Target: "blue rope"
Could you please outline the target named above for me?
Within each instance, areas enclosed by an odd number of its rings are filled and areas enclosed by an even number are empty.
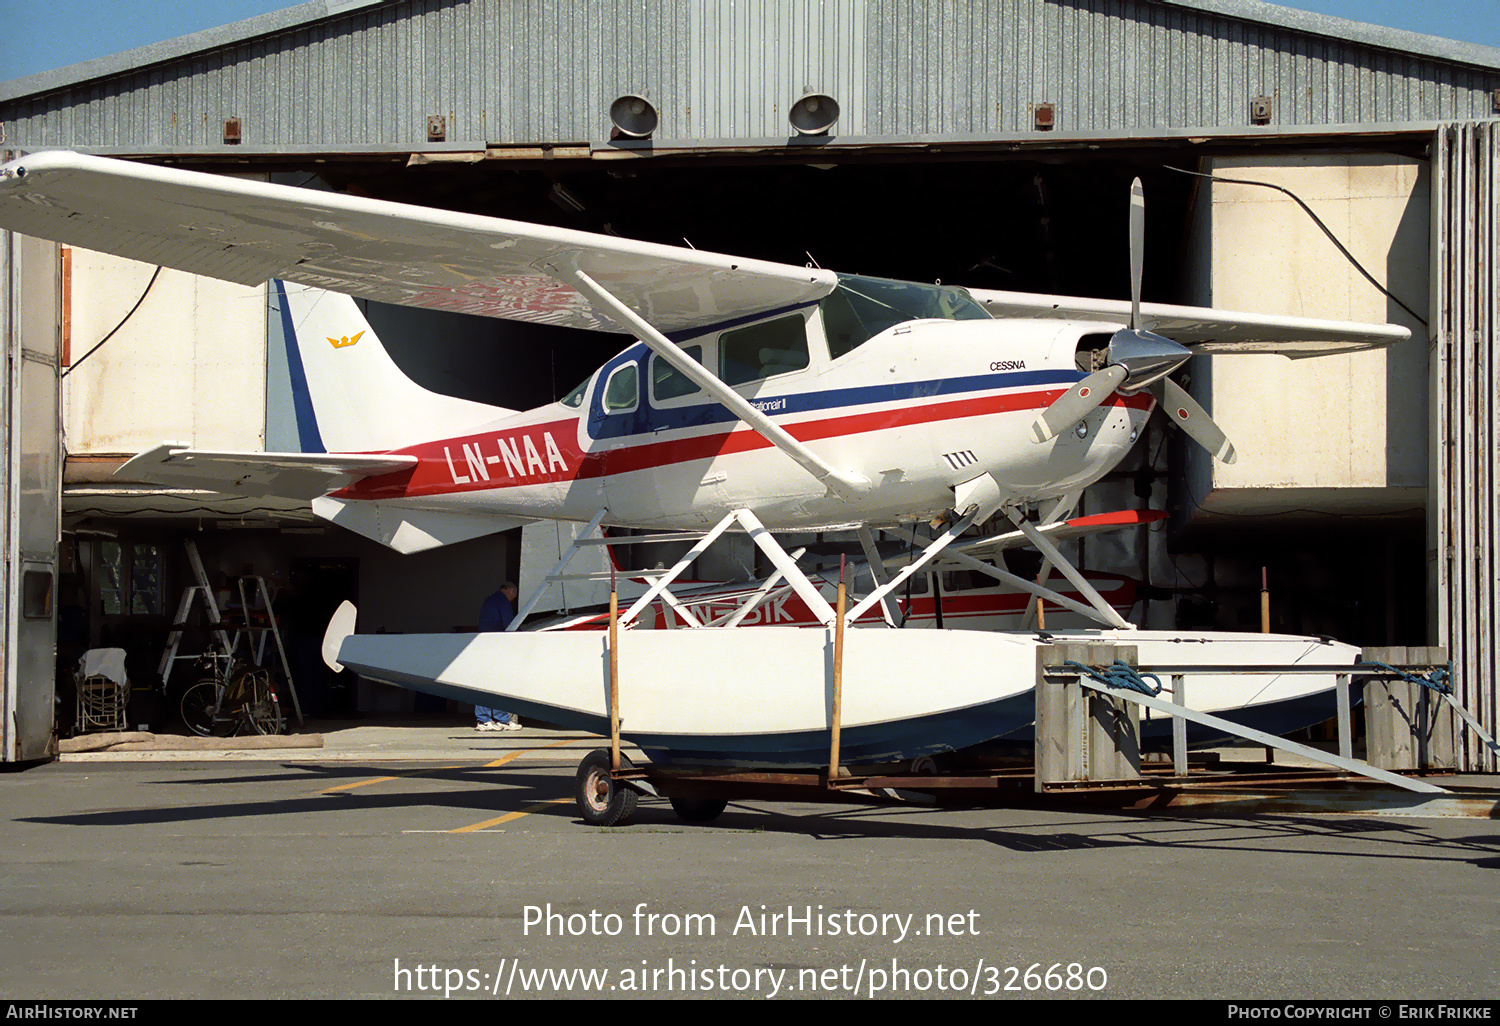
[[[1117,659],[1108,667],[1090,667],[1072,660],[1065,661],[1064,666],[1074,669],[1109,688],[1120,688],[1132,690],[1151,696],[1159,695],[1163,689],[1159,677],[1151,673],[1141,674],[1124,662]],[[1154,687],[1146,683],[1146,679],[1155,682]]]
[[[1415,673],[1399,670],[1385,663],[1371,660],[1369,665],[1375,666],[1406,682],[1418,684],[1438,693],[1452,695],[1454,691],[1451,681],[1451,663],[1446,667],[1435,668],[1428,674]]]

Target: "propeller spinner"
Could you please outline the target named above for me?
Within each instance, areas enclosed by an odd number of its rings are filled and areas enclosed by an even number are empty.
[[[1077,424],[1118,390],[1129,393],[1148,388],[1171,421],[1221,461],[1232,464],[1236,457],[1232,444],[1202,408],[1181,387],[1167,377],[1191,358],[1193,352],[1177,342],[1139,327],[1144,237],[1144,199],[1142,185],[1137,177],[1131,187],[1129,238],[1131,285],[1130,327],[1115,332],[1108,345],[1105,367],[1086,376],[1045,409],[1033,424],[1033,441],[1043,443]]]

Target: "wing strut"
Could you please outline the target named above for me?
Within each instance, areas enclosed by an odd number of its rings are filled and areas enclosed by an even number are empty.
[[[870,481],[838,471],[814,453],[768,416],[754,407],[749,402],[581,270],[565,270],[553,268],[549,270],[614,319],[626,325],[644,342],[677,370],[702,388],[742,421],[790,457],[836,494],[848,500],[870,491]]]
[[[885,566],[879,555],[874,536],[867,525],[858,528],[857,535],[876,587],[885,585],[889,579]],[[894,616],[888,596],[882,596],[880,602],[883,618],[888,626],[895,626]]]
[[[993,510],[980,509],[959,518],[939,536],[927,545],[919,556],[861,600],[847,615],[848,622],[854,623],[871,607],[878,602],[883,603],[887,595],[897,590],[911,576],[924,568],[952,542],[971,526],[982,519],[976,515],[982,511],[986,518]]]
[[[542,600],[548,587],[555,582],[559,582],[560,576],[583,544],[582,539],[589,537],[595,532],[608,514],[608,508],[601,508],[582,531],[577,534],[550,574],[545,577],[541,586],[536,588],[505,630],[511,632],[516,631]]]
[[[1065,559],[1057,548],[1034,527],[1026,521],[1021,513],[1013,508],[1007,508],[1006,513],[1015,525],[1055,568],[1059,570],[1068,580],[1111,625],[1119,629],[1134,630],[1134,625],[1123,619],[1077,570]]]

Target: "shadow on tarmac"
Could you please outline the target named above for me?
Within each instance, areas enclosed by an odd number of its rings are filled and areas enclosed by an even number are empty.
[[[1500,869],[1500,835],[1478,833],[1460,838],[1438,836],[1422,824],[1379,817],[1206,815],[1202,812],[1069,811],[1052,820],[1048,809],[955,809],[884,803],[826,805],[736,801],[712,824],[694,824],[679,820],[666,800],[643,797],[630,825],[594,830],[627,839],[631,834],[697,831],[799,835],[817,840],[884,839],[978,841],[1013,853],[1042,854],[1094,849],[1228,850],[1282,854],[1466,863],[1485,869]],[[280,773],[160,779],[141,786],[177,788],[184,784],[258,784],[312,788],[305,794],[259,801],[111,810],[16,818],[13,822],[80,827],[139,827],[264,817],[299,817],[339,812],[449,809],[472,821],[528,810],[534,818],[583,827],[573,804],[571,772],[476,766],[394,769],[387,766],[294,763],[280,766]],[[441,790],[328,790],[342,781],[372,780],[372,789],[433,780],[478,786]],[[954,823],[987,812],[995,819],[1024,817],[1033,821],[1024,824]]]

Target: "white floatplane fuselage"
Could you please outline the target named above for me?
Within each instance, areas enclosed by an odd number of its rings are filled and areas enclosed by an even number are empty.
[[[988,473],[999,486],[1002,502],[1020,505],[1076,493],[1111,469],[1129,451],[1155,404],[1149,393],[1115,394],[1073,429],[1038,445],[1027,436],[1038,413],[1084,377],[1074,360],[1082,336],[1101,334],[1100,325],[1080,322],[993,320],[959,290],[903,285],[900,290],[922,297],[919,309],[943,307],[967,318],[902,320],[841,351],[827,336],[832,307],[849,303],[842,287],[822,301],[745,325],[716,328],[678,340],[691,356],[729,378],[744,398],[833,466],[855,469],[869,483],[858,499],[858,522],[895,523],[937,516],[954,507],[954,487]],[[851,502],[788,461],[772,444],[667,365],[642,342],[617,355],[564,400],[454,436],[394,450],[390,455],[416,458],[413,468],[366,479],[331,495],[339,503],[373,502],[389,507],[586,521],[606,507],[609,523],[658,528],[699,528],[738,508],[751,508],[769,530],[796,529],[851,522]],[[845,279],[861,292],[898,286],[866,279]]]

